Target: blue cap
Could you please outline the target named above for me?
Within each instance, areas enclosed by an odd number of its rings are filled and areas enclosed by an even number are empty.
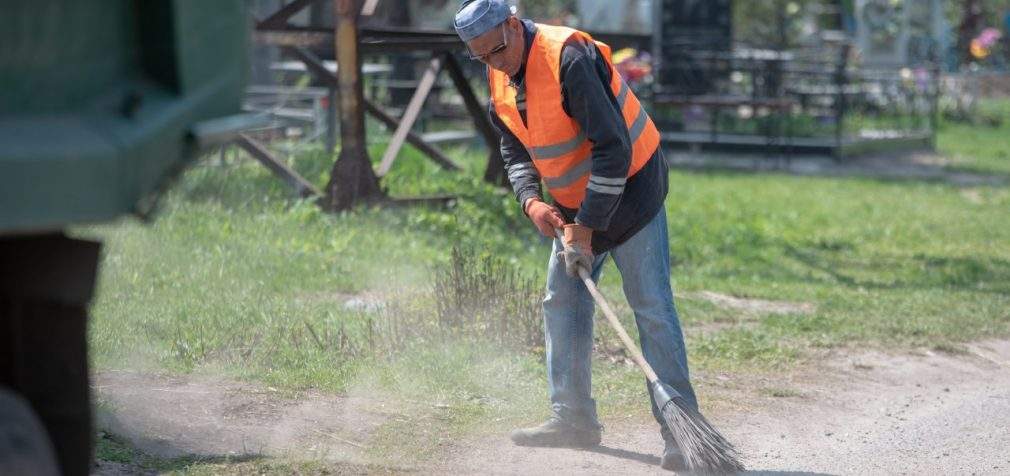
[[[486,33],[506,20],[516,12],[515,7],[507,5],[504,0],[466,0],[457,12],[454,19],[454,26],[462,41],[467,42]]]

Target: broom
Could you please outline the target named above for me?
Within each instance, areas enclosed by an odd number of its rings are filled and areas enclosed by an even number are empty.
[[[629,352],[632,358],[644,373],[653,391],[653,398],[663,417],[666,425],[673,435],[690,471],[702,473],[736,473],[744,470],[737,451],[707,420],[701,413],[689,406],[680,393],[660,380],[639,349],[627,333],[591,278],[589,271],[580,266],[578,270],[580,277]],[[564,241],[560,230],[556,230],[558,237]]]

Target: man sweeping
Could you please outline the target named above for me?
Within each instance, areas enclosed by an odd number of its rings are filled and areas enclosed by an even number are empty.
[[[554,238],[556,228],[563,229],[563,240],[555,239],[548,267],[547,290],[544,306],[548,381],[553,417],[538,427],[514,430],[510,438],[519,446],[593,447],[601,441],[601,429],[591,391],[591,353],[593,342],[593,299],[577,275],[577,267],[585,266],[597,281],[606,255],[611,255],[622,276],[624,293],[633,308],[645,358],[661,380],[670,384],[696,410],[698,404],[691,385],[683,337],[670,286],[670,262],[664,201],[668,187],[668,168],[659,146],[659,133],[645,109],[611,64],[610,48],[581,31],[519,19],[503,0],[466,0],[455,15],[454,26],[473,58],[487,65],[491,99],[490,115],[501,136],[501,150],[510,181],[521,208],[543,235]],[[661,467],[672,470],[685,469],[684,459],[656,404],[651,405],[665,443]],[[554,204],[545,202],[540,182],[545,184]]]

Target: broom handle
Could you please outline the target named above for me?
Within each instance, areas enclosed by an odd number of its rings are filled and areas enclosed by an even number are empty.
[[[649,383],[653,383],[658,380],[658,376],[645,359],[638,347],[627,333],[608,303],[592,279],[590,273],[585,267],[579,266],[578,271],[579,275],[595,301],[601,308],[609,323],[617,333],[620,339],[628,351],[635,362],[645,374]],[[563,234],[560,229],[554,229],[559,239],[563,242]]]

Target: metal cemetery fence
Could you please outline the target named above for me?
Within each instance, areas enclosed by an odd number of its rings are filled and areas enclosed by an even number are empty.
[[[837,157],[875,151],[931,147],[934,139],[937,113],[938,71],[937,66],[861,68],[854,60],[849,45],[830,49],[786,51],[748,49],[737,47],[724,51],[686,51],[661,66],[666,84],[655,86],[653,98],[654,115],[664,132],[664,142],[671,147],[757,151],[773,153],[828,153]]]

